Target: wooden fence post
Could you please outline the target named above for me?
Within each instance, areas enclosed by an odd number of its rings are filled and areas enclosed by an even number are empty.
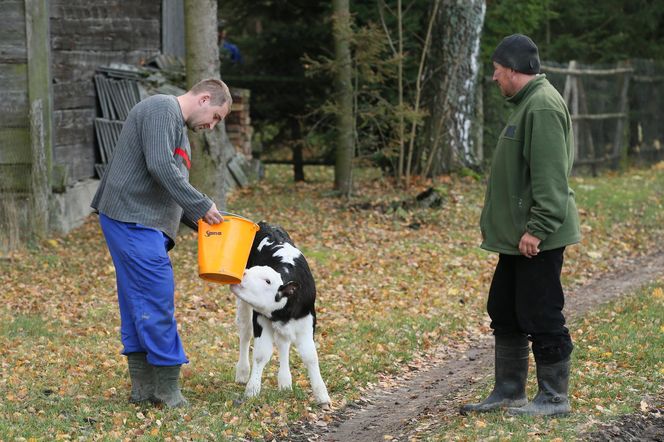
[[[33,231],[39,238],[46,238],[48,231],[48,206],[50,191],[48,179],[48,165],[45,153],[47,149],[44,142],[44,119],[43,102],[40,98],[31,102],[30,117],[31,150],[32,156],[31,181],[32,205],[31,210],[33,215],[29,218],[34,221],[31,224]]]
[[[27,44],[28,82],[28,97],[30,105],[30,130],[32,153],[32,182],[33,212],[31,218],[34,222],[34,233],[41,237],[46,237],[48,230],[48,204],[51,190],[52,150],[52,104],[50,68],[50,49],[49,10],[48,3],[41,0],[25,0],[25,16]]]
[[[618,119],[614,136],[613,157],[612,165],[614,169],[617,169],[621,159],[621,146],[625,138],[624,133],[625,122],[628,120],[628,96],[631,71],[626,70],[623,75],[622,85],[620,99],[620,113],[625,115],[623,117]],[[621,62],[618,67],[627,67],[627,63]],[[627,144],[625,144],[624,154],[627,152]]]
[[[567,75],[563,92],[563,97],[567,104],[571,115],[576,146],[575,161],[574,166],[590,165],[594,176],[598,166],[605,163],[614,168],[618,166],[621,156],[620,150],[624,136],[625,121],[628,117],[627,111],[628,103],[629,81],[632,68],[624,64],[612,69],[579,69],[575,60],[570,62],[567,68],[543,65],[542,71]],[[620,95],[620,112],[600,113],[588,114],[588,98],[582,83],[582,78],[586,76],[611,76],[613,75],[623,75],[623,80]],[[599,152],[593,139],[590,125],[592,121],[610,120],[617,119],[610,153]]]

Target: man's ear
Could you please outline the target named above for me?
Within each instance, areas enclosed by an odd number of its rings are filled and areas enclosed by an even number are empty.
[[[199,101],[199,105],[209,104],[211,99],[210,94],[206,93],[205,93],[199,96],[199,98],[198,103]]]

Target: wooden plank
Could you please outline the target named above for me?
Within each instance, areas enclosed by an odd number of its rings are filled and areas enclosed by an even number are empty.
[[[62,165],[67,167],[67,185],[71,185],[80,180],[95,176],[95,171],[94,167],[95,161],[95,153],[93,149],[93,144],[60,145],[55,147],[54,156],[54,165]]]
[[[80,109],[76,110],[55,111],[56,143],[54,150],[54,163],[67,167],[66,185],[70,185],[79,180],[94,176],[95,153],[94,148],[94,128],[93,124],[95,113],[93,109]]]
[[[26,39],[25,26],[23,21],[23,25],[22,29],[15,27],[15,23],[12,24],[12,26],[8,26],[4,28],[0,28],[0,40],[4,46],[10,47],[13,46],[18,46],[24,52],[26,48]],[[0,26],[6,26],[7,22],[3,19],[4,20],[0,20]],[[23,18],[20,20],[24,20]]]
[[[654,76],[638,75],[634,75],[632,76],[631,77],[631,81],[635,82],[644,83],[653,83],[660,82],[664,81],[664,76],[660,75],[661,76]]]
[[[26,91],[20,92],[6,92],[0,90],[0,114],[2,117],[0,124],[4,127],[28,127],[29,124],[28,119],[29,108],[28,107],[28,99]]]
[[[53,85],[53,96],[54,108],[59,110],[62,109],[89,108],[94,109],[97,101],[93,80],[85,80],[83,81],[74,81],[63,83],[58,83]]]
[[[0,92],[9,91],[21,91],[25,92],[27,90],[28,82],[28,67],[27,63],[0,63],[0,83],[2,86]]]
[[[544,72],[556,73],[570,75],[577,75],[600,76],[609,76],[619,74],[623,74],[628,72],[632,72],[635,70],[632,68],[600,69],[590,69],[568,68],[562,68],[550,66],[543,65],[540,69]]]
[[[578,159],[585,157],[582,154],[582,145],[578,144],[579,142],[580,127],[579,123],[575,118],[579,113],[578,86],[579,77],[571,77],[570,90],[570,96],[571,104],[570,108],[574,139],[577,144],[577,148],[575,150],[575,165]],[[571,68],[576,66],[576,61],[571,61],[570,64]]]
[[[231,173],[237,184],[241,187],[245,187],[249,184],[249,180],[241,167],[241,162],[246,161],[243,156],[236,155],[228,162],[227,167]]]
[[[28,95],[27,93],[28,85],[27,64],[23,63],[14,64],[8,63],[0,63],[0,83],[2,86],[0,89],[0,114],[2,117],[0,124],[4,127],[27,127],[28,108]]]
[[[583,132],[585,136],[585,141],[587,144],[587,148],[588,154],[585,156],[594,160],[597,157],[593,138],[591,129],[590,124],[586,124]],[[587,98],[583,84],[583,79],[578,77],[577,83],[580,105],[580,111],[587,115],[589,111],[588,108]],[[594,164],[591,165],[592,175],[597,176],[597,170]],[[574,116],[578,119],[580,115]]]
[[[29,190],[31,177],[30,178],[31,164],[0,164],[0,193],[5,192],[16,192],[14,191],[24,192]]]
[[[565,83],[563,95],[563,98],[565,102],[569,107],[570,105],[570,98],[571,94],[573,77],[569,75],[566,75],[565,79]],[[575,65],[576,61],[573,60],[569,62],[569,68],[573,68]]]
[[[120,16],[116,18],[104,18],[100,19],[94,18],[58,19],[50,19],[51,31],[54,36],[68,36],[73,35],[102,37],[109,34],[120,36],[122,38],[131,39],[134,35],[125,35],[128,33],[147,35],[154,30],[155,26],[160,26],[159,15],[151,17],[142,18],[127,16]],[[160,35],[155,36],[159,42]]]
[[[607,156],[596,158],[587,158],[583,159],[575,160],[574,165],[575,166],[589,165],[607,163],[605,162],[613,161],[619,158],[613,155],[607,155]]]
[[[117,51],[131,51],[153,49],[159,49],[161,44],[160,39],[161,27],[158,18],[148,20],[132,19],[110,20],[84,20],[68,21],[52,20],[52,46],[54,51],[61,50]]]
[[[5,40],[0,40],[0,63],[27,63],[27,51],[24,42],[17,43],[13,43]]]
[[[15,102],[12,104],[4,102],[0,102],[0,115],[2,115],[2,126],[7,127],[28,127],[28,101],[27,97],[23,97],[23,104]]]
[[[3,13],[0,16],[0,37],[5,38],[8,36],[15,36],[24,40],[26,39],[25,16],[25,4],[24,0],[9,1],[3,0],[0,4]]]
[[[572,120],[595,120],[616,119],[624,119],[628,117],[628,114],[623,112],[619,112],[617,113],[593,114],[578,114],[571,116]]]
[[[68,82],[75,78],[80,81],[92,79],[97,67],[115,62],[131,64],[138,64],[140,60],[150,57],[158,53],[158,49],[151,51],[134,51],[130,52],[114,51],[103,52],[85,51],[53,51],[52,56],[52,77],[55,83],[63,83]]]
[[[184,59],[186,55],[185,40],[184,17],[184,0],[162,0],[162,20],[161,22],[162,30],[161,34],[162,38],[162,52],[165,54],[178,56]]]
[[[36,99],[31,102],[30,120],[31,122],[30,132],[31,144],[31,186],[32,196],[31,227],[34,234],[40,238],[46,238],[48,231],[49,209],[49,199],[51,191],[51,171],[50,173],[51,152],[50,145],[46,145],[45,128],[45,115],[50,115],[50,109],[44,110],[44,101],[41,99]]]
[[[625,138],[624,130],[626,117],[618,120],[617,123],[614,135],[613,145],[613,152],[612,154],[614,157],[621,157],[621,148]],[[622,85],[620,97],[620,113],[627,115],[629,86],[630,82],[630,71],[626,71],[623,76],[622,81]],[[614,168],[617,168],[619,164],[618,158],[613,161]],[[625,143],[625,153],[627,148],[627,143]]]
[[[33,172],[46,175],[43,177],[35,177],[36,182],[41,184],[44,179],[46,188],[50,188],[53,151],[52,101],[50,65],[49,9],[47,3],[41,0],[25,0],[25,16],[26,42],[28,57],[28,98],[31,108],[39,111],[30,113],[32,133],[33,155],[43,159],[43,163]],[[47,217],[48,213],[38,213],[37,217]],[[47,203],[41,202],[39,206],[47,209]],[[34,151],[42,148],[41,152]]]
[[[54,137],[56,149],[61,145],[84,144],[89,143],[89,147],[92,151],[92,146],[94,139],[94,119],[96,113],[94,109],[69,109],[67,110],[58,110],[54,111]]]
[[[5,63],[0,63],[0,96],[0,115],[2,115],[2,119],[0,123],[3,127],[28,127],[28,66],[24,63],[15,64]]]
[[[151,35],[144,35],[140,33],[133,34],[131,38],[112,33],[101,36],[81,36],[77,35],[63,36],[54,36],[52,40],[54,51],[71,51],[76,50],[99,51],[124,51],[147,50],[158,50],[160,46],[158,40],[154,37],[159,34],[159,29],[156,29]]]
[[[138,1],[116,0],[95,0],[93,3],[88,0],[51,0],[51,17],[56,18],[68,18],[72,19],[89,18],[139,17],[158,17],[160,13],[161,2],[155,1]]]
[[[0,128],[0,147],[0,164],[30,163],[31,159],[31,153],[29,148],[30,144],[30,133],[28,127],[8,128]]]
[[[24,0],[18,0],[14,1],[2,1],[1,5],[2,13],[0,16],[0,62],[14,62],[25,63],[27,59],[25,16],[25,7]]]

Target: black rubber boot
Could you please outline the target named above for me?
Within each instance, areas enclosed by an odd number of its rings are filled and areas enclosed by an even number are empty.
[[[181,393],[179,383],[180,365],[174,366],[155,366],[154,369],[156,376],[156,386],[154,395],[157,403],[163,403],[169,407],[173,408],[187,406],[188,402]]]
[[[487,412],[508,407],[519,407],[527,404],[526,387],[528,368],[529,347],[527,337],[519,335],[510,336],[495,336],[495,386],[490,395],[483,402],[463,405],[460,410],[461,414],[466,414],[470,412]]]
[[[155,377],[153,366],[148,363],[146,357],[146,353],[128,353],[127,357],[132,389],[129,402],[134,403],[139,403],[154,400],[155,382]]]
[[[540,363],[536,364],[538,387],[538,392],[533,400],[525,406],[518,408],[509,408],[508,413],[514,415],[528,415],[551,416],[565,415],[571,412],[571,407],[568,398],[568,388],[570,369],[570,357],[554,364],[544,364]]]

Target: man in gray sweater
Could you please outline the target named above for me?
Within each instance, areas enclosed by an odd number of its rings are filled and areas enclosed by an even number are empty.
[[[191,166],[191,151],[186,128],[196,131],[214,128],[230,111],[232,101],[228,87],[219,79],[205,79],[180,96],[154,95],[140,102],[130,112],[125,122],[110,162],[91,205],[99,213],[101,227],[115,266],[121,324],[122,354],[127,356],[132,386],[130,402],[151,401],[173,407],[187,405],[179,386],[180,366],[189,362],[185,355],[174,316],[174,279],[172,266],[167,252],[174,246],[180,221],[195,229],[199,218],[212,225],[224,221],[213,201],[189,184],[189,170]]]

